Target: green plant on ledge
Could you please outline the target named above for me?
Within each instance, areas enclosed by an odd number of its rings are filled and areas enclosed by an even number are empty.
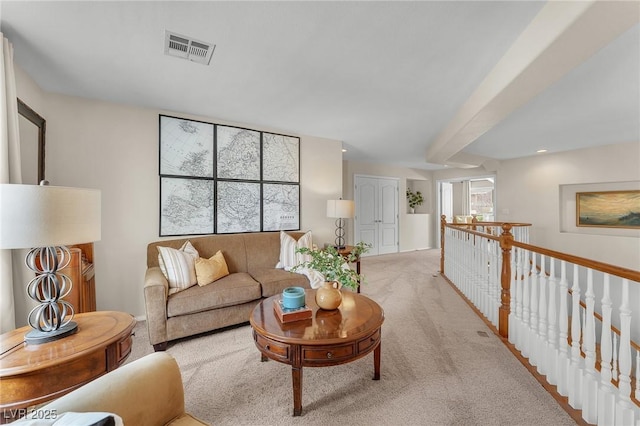
[[[307,248],[299,248],[295,252],[310,256],[311,260],[296,265],[290,270],[295,271],[304,268],[312,269],[321,273],[324,277],[326,281],[334,282],[338,282],[343,286],[357,291],[358,286],[364,282],[364,276],[359,274],[354,270],[348,267],[348,264],[356,261],[360,255],[369,251],[372,245],[360,242],[354,246],[349,255],[343,256],[339,254],[335,247],[331,246],[321,250],[314,250]]]
[[[423,196],[420,191],[416,191],[415,194],[411,189],[407,188],[406,193],[406,197],[409,203],[409,207],[411,208],[415,208],[415,207],[423,204],[424,200]]]

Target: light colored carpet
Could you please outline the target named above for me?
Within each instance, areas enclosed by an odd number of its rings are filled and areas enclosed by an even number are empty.
[[[363,258],[362,271],[368,279],[361,292],[377,302],[385,309],[385,322],[383,326],[381,380],[373,381],[373,354],[345,365],[320,368],[303,368],[303,412],[301,417],[292,417],[291,367],[274,361],[260,362],[260,354],[253,342],[249,325],[181,340],[169,345],[167,352],[176,358],[182,371],[188,412],[214,425],[322,425],[339,424],[364,425],[576,425],[573,421],[455,292],[438,274],[439,254],[437,249]],[[152,352],[146,333],[146,324],[137,323],[133,351],[128,362]]]

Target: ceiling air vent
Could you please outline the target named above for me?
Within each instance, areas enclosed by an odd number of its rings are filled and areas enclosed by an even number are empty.
[[[215,48],[214,44],[204,42],[181,35],[167,31],[165,31],[165,54],[171,56],[177,57],[208,65],[210,61]]]

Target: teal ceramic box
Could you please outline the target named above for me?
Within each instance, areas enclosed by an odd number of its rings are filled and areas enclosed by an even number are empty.
[[[282,305],[284,308],[291,309],[299,308],[305,306],[305,292],[304,288],[300,287],[288,287],[283,290],[282,295]]]

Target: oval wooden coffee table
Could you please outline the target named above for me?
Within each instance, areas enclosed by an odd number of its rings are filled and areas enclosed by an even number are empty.
[[[264,300],[255,307],[250,317],[254,340],[257,347],[261,352],[263,361],[269,358],[292,366],[292,377],[294,408],[293,416],[299,416],[302,411],[302,367],[325,367],[347,363],[360,358],[374,351],[374,380],[380,379],[381,346],[381,327],[384,320],[383,310],[377,303],[365,296],[348,291],[343,291],[343,301],[339,308],[333,311],[326,311],[319,309],[315,302],[315,290],[306,290],[306,303],[313,311],[313,318],[286,323],[281,323],[274,311],[273,304],[277,302],[281,296],[277,295]]]

